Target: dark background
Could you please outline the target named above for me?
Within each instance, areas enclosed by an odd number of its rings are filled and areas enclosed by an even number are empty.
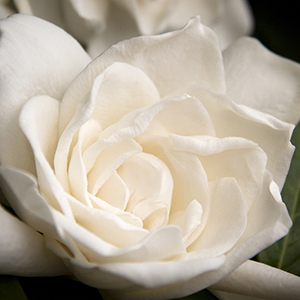
[[[300,62],[300,21],[298,1],[294,1],[290,0],[286,1],[277,1],[249,0],[249,3],[252,9],[255,19],[255,30],[253,34],[256,37],[269,49],[276,53],[289,58],[298,62]]]

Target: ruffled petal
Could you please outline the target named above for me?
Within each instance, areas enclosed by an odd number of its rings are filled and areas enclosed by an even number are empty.
[[[300,118],[300,90],[299,86],[300,76],[300,65],[285,58],[279,56],[271,52],[261,45],[257,40],[249,38],[242,38],[227,49],[224,53],[224,62],[226,75],[227,95],[237,103],[243,104],[274,116],[286,122],[290,123],[297,124]]]
[[[243,264],[235,271],[210,288],[213,293],[221,300],[227,300],[232,299],[236,300],[249,299],[262,299],[279,300],[286,299],[295,300],[299,299],[300,291],[300,279],[299,277],[276,268],[274,268],[264,264],[249,260]],[[248,297],[250,298],[243,298]]]
[[[16,218],[6,211],[0,205],[0,270],[0,274],[20,276],[56,276],[69,274],[69,272],[61,260],[45,247],[42,235],[35,231],[27,225]]]
[[[111,47],[100,56],[95,59],[73,82],[67,92],[62,103],[62,110],[68,111],[68,117],[64,123],[66,125],[74,114],[78,104],[87,94],[91,89],[95,78],[105,70],[109,66],[116,62],[124,62],[142,70],[150,79],[158,91],[161,97],[163,97],[178,89],[178,86],[184,88],[192,84],[202,85],[219,92],[225,93],[225,83],[223,63],[217,36],[207,27],[201,24],[199,18],[193,18],[184,29],[178,31],[157,36],[145,36],[121,42]],[[183,72],[178,72],[178,70],[186,70]],[[72,101],[72,105],[68,104]],[[61,129],[65,129],[63,125]]]
[[[27,138],[32,148],[34,154],[38,183],[41,193],[47,197],[49,204],[69,217],[72,218],[72,213],[66,197],[65,192],[56,177],[53,168],[54,152],[55,152],[58,139],[57,128],[59,107],[60,103],[56,100],[47,96],[36,96],[28,101],[23,107],[19,119],[21,129]]]
[[[181,236],[179,229],[174,227],[164,227],[158,231],[154,231],[145,242],[150,242],[150,244],[146,244],[140,253],[138,248],[133,254],[132,258],[138,259],[141,253],[146,249],[144,261],[133,263],[120,262],[104,264],[99,265],[94,263],[88,263],[74,259],[58,244],[53,243],[52,239],[47,246],[64,259],[64,261],[75,276],[85,283],[98,288],[116,290],[125,290],[115,293],[116,299],[146,299],[154,299],[153,295],[159,294],[161,299],[167,298],[169,295],[173,295],[172,290],[176,284],[184,282],[200,274],[220,268],[224,262],[224,256],[220,257],[207,259],[202,259],[198,257],[188,256],[184,255],[185,258],[176,261],[168,259],[165,261],[148,260],[149,250],[154,251],[157,247],[158,237],[163,244],[170,243],[170,247],[164,248],[172,255],[175,249],[172,240],[174,241]],[[168,286],[163,292],[159,287]],[[126,290],[132,290],[133,288],[137,292],[126,292]],[[181,293],[187,295],[187,289]],[[167,253],[163,250],[160,254]],[[148,248],[149,246],[154,248]],[[202,283],[207,284],[207,282]]]
[[[91,60],[77,42],[71,37],[59,28],[47,22],[32,16],[22,15],[14,15],[11,17],[0,21],[1,38],[0,55],[1,59],[0,66],[0,108],[1,112],[0,125],[0,159],[2,165],[8,165],[18,167],[35,174],[32,152],[28,143],[18,126],[18,117],[21,107],[27,100],[36,95],[45,94],[49,95],[57,99],[61,99],[67,87],[74,78],[86,65]],[[22,155],[20,155],[20,149],[22,149]]]
[[[264,150],[268,157],[267,168],[272,174],[276,183],[282,189],[287,173],[289,169],[292,156],[294,151],[294,147],[290,141],[294,125],[282,121],[270,115],[244,105],[238,105],[223,95],[214,92],[205,88],[194,85],[181,90],[174,91],[171,95],[186,93],[199,99],[204,106],[208,113],[214,126],[216,132],[216,136],[220,138],[233,136],[240,137],[250,140],[256,143]]]
[[[226,253],[233,248],[244,232],[247,222],[247,213],[245,200],[236,180],[232,178],[224,178],[217,181],[210,183],[210,191],[209,214],[205,227],[199,237],[188,249],[188,251],[196,251],[199,256],[208,257],[216,257]]]

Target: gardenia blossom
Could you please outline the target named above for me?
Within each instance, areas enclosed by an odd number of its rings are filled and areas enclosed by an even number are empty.
[[[10,1],[5,1],[7,7],[9,3],[13,3],[17,9],[17,12],[34,15],[49,21],[61,27],[67,31],[83,44],[87,47],[89,54],[93,57],[97,56],[104,50],[116,42],[136,36],[143,35],[151,35],[179,29],[186,25],[190,18],[199,14],[203,23],[215,30],[220,38],[222,47],[224,48],[241,36],[249,34],[252,30],[253,24],[253,20],[252,15],[246,0],[161,0],[157,1],[149,0],[58,0],[12,0]],[[2,14],[7,13],[4,6]]]
[[[0,209],[0,269],[3,274],[39,276],[71,273],[84,283],[99,289],[103,295],[118,299],[168,299],[183,297],[208,287],[221,299],[233,294],[251,296],[264,299],[297,299],[300,292],[300,277],[248,260],[255,255],[287,234],[292,223],[280,193],[286,177],[294,149],[290,142],[292,131],[300,116],[299,88],[300,66],[268,51],[256,39],[242,38],[222,52],[216,33],[201,23],[199,16],[193,19],[181,30],[155,36],[142,36],[118,43],[92,61],[76,40],[54,25],[36,17],[24,15],[15,15],[0,22],[1,35],[0,52],[0,137],[1,183],[7,199],[20,220]]]

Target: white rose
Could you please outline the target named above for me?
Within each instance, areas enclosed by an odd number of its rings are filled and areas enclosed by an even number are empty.
[[[198,14],[201,16],[202,22],[216,31],[221,41],[222,48],[224,48],[241,36],[249,34],[252,30],[253,24],[253,18],[248,4],[246,0],[163,0],[156,1],[146,0],[62,0],[58,1],[40,0],[13,0],[18,12],[34,15],[49,21],[63,28],[70,33],[87,47],[89,54],[93,57],[97,56],[105,49],[119,41],[136,36],[142,35],[157,34],[173,30],[179,29],[186,25],[190,18]]]
[[[39,262],[33,261],[43,239],[47,247],[58,256],[80,281],[103,290],[115,299],[160,299],[181,297],[211,286],[216,293],[240,293],[241,287],[234,282],[244,281],[244,294],[262,297],[297,299],[300,278],[247,260],[285,235],[291,226],[291,221],[280,195],[293,152],[290,138],[294,125],[300,117],[299,86],[300,68],[297,64],[272,54],[255,40],[248,38],[240,39],[222,54],[216,34],[195,18],[183,30],[158,36],[141,37],[118,43],[89,64],[90,60],[77,42],[56,26],[31,16],[17,15],[0,22],[1,36],[0,95],[1,115],[0,146],[1,172],[3,188],[12,207],[28,228],[14,231],[14,222],[19,222],[2,210],[0,243],[0,270],[6,274],[44,273],[51,263],[51,274],[66,272],[60,262],[44,249]],[[11,236],[19,246],[13,253],[8,246]],[[43,233],[34,245],[35,231]],[[261,275],[269,273],[261,286]],[[247,289],[249,275],[254,283]],[[283,288],[277,288],[288,277]]]

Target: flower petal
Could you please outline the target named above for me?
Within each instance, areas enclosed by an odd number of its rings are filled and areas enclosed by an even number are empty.
[[[50,203],[49,204],[69,217],[72,218],[72,213],[66,198],[65,192],[56,177],[53,168],[53,160],[58,138],[57,133],[57,128],[59,107],[60,103],[56,100],[48,96],[37,96],[32,98],[24,105],[20,114],[20,127],[27,138],[32,148],[34,154],[38,183],[40,191],[47,199]]]
[[[176,287],[176,283],[181,283],[200,274],[220,268],[224,262],[224,256],[220,257],[207,259],[202,259],[197,257],[189,256],[184,259],[175,261],[169,260],[159,262],[151,260],[146,262],[127,263],[125,262],[99,265],[76,260],[69,256],[67,252],[62,248],[54,244],[47,244],[54,252],[59,251],[59,256],[63,258],[68,267],[76,277],[83,282],[95,287],[99,288],[115,290],[124,290],[114,294],[117,299],[154,299],[153,295],[159,294],[161,299],[167,298],[170,295],[176,296],[177,292],[173,293],[173,288]],[[163,243],[168,242],[171,234],[177,240],[179,231],[174,227],[165,228],[158,237]],[[198,287],[202,288],[206,287],[207,281],[198,282]],[[154,238],[152,246],[157,247],[157,242],[155,235],[151,234]],[[187,295],[190,293],[185,289],[181,289],[181,295]],[[128,292],[125,290],[133,290],[134,288],[138,292]],[[163,290],[158,288],[169,285],[166,289]],[[173,252],[175,250],[170,247],[169,251]],[[149,251],[146,246],[145,250]]]
[[[168,22],[168,28],[171,29],[180,28],[186,24],[192,16],[199,14],[201,18],[202,23],[213,29],[217,34],[220,39],[222,49],[226,48],[239,37],[251,33],[253,26],[253,18],[248,4],[246,0],[237,1],[233,0],[222,1],[218,0],[189,0],[188,5],[186,0],[180,0],[176,2],[174,10],[170,14]]]
[[[249,296],[249,299],[261,299],[280,300],[284,299],[295,300],[299,299],[300,291],[300,277],[270,266],[249,260],[243,264],[235,271],[221,280],[221,281],[211,287],[211,291],[221,299],[223,300],[232,299],[244,299],[243,296]],[[231,299],[231,294],[238,297],[232,298]],[[225,296],[223,298],[223,292],[225,292]]]
[[[224,53],[224,60],[226,75],[227,95],[237,103],[246,105],[261,111],[272,115],[286,122],[297,124],[300,118],[300,100],[299,102],[300,92],[299,84],[300,78],[300,65],[295,62],[289,60],[281,57],[271,52],[261,45],[257,40],[250,38],[242,38],[227,49]]]
[[[68,117],[64,123],[68,124],[70,117],[74,115],[78,103],[91,89],[94,79],[100,74],[109,66],[116,62],[124,62],[140,69],[151,79],[158,91],[161,97],[163,97],[178,89],[178,86],[185,87],[191,84],[203,85],[216,91],[225,93],[225,83],[223,63],[217,36],[207,27],[201,24],[199,18],[193,18],[184,29],[178,31],[156,36],[145,36],[124,41],[114,45],[93,61],[76,79],[71,85],[62,103],[62,111],[66,103],[65,111],[68,111]],[[177,70],[186,70],[183,72]],[[68,104],[72,101],[72,105]]]
[[[6,211],[0,205],[0,273],[5,275],[26,276],[56,276],[69,274],[65,266],[60,259],[45,247],[42,235],[35,231],[27,225],[16,218]]]
[[[223,95],[214,92],[205,88],[193,85],[183,90],[173,91],[177,95],[185,92],[199,99],[207,111],[211,119],[215,129],[217,137],[242,137],[250,140],[256,143],[264,150],[268,157],[267,168],[272,174],[276,183],[282,190],[290,164],[294,150],[294,146],[290,142],[291,136],[295,125],[284,122],[270,115],[244,105],[238,105]]]
[[[0,99],[0,109],[1,113],[0,124],[0,159],[2,165],[8,165],[18,167],[35,174],[32,152],[26,139],[18,127],[18,115],[22,106],[27,100],[36,95],[43,94],[49,95],[57,99],[61,99],[66,88],[74,78],[85,66],[91,60],[77,42],[71,37],[59,28],[47,22],[32,16],[22,15],[14,15],[11,17],[0,21],[1,40],[0,53],[0,88],[1,92]],[[20,149],[22,149],[22,155],[20,155]]]
[[[232,249],[244,232],[247,222],[247,212],[244,198],[240,188],[236,180],[232,178],[224,178],[217,181],[210,183],[210,191],[209,214],[205,227],[199,237],[188,249],[189,252],[197,251],[199,256],[208,257],[216,257],[226,253],[231,249]]]

